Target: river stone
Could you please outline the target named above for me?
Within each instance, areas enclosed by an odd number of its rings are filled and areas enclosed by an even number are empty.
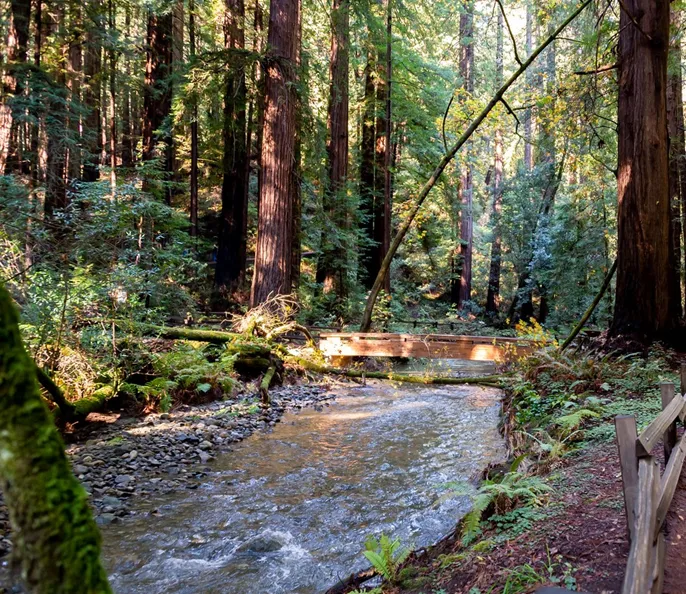
[[[238,552],[253,553],[265,553],[278,551],[283,548],[283,544],[274,538],[266,537],[258,537],[245,543],[238,548]]]
[[[77,465],[73,467],[74,474],[78,475],[82,475],[88,472],[89,468],[83,465]]]
[[[135,479],[130,475],[117,475],[114,480],[117,485],[119,485],[123,486],[128,484]]]
[[[204,451],[199,451],[199,456],[201,463],[205,464],[206,463],[212,459],[211,455]]]
[[[199,449],[207,450],[212,448],[212,444],[208,441],[204,440],[206,441],[202,441],[199,446],[201,448]]]

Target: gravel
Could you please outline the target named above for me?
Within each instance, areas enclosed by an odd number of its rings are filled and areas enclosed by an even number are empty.
[[[272,406],[268,409],[260,408],[258,394],[239,400],[232,399],[196,406],[182,406],[169,413],[153,414],[140,418],[123,418],[99,431],[87,441],[69,445],[66,450],[74,472],[88,493],[97,522],[102,525],[114,523],[130,513],[130,502],[183,489],[198,488],[198,481],[207,474],[205,466],[220,453],[230,451],[231,445],[244,439],[257,430],[271,430],[287,409],[298,409],[308,406],[318,406],[334,397],[322,386],[282,386],[271,390]],[[0,498],[0,558],[11,551],[9,523],[6,509]]]

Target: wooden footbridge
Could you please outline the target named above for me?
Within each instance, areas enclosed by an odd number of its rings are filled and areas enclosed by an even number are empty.
[[[355,357],[359,356],[380,357],[431,358],[461,359],[479,361],[494,361],[499,362],[525,355],[533,350],[534,344],[532,340],[519,338],[424,334],[358,333],[347,333],[331,332],[320,334],[320,349],[327,357]]]

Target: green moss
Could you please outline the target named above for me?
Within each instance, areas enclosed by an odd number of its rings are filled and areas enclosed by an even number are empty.
[[[111,592],[100,558],[100,536],[88,505],[86,493],[72,474],[61,441],[48,410],[40,396],[34,364],[24,350],[19,332],[17,313],[5,288],[0,286],[0,483],[9,512],[13,532],[14,552],[20,564],[22,576],[29,590],[41,594],[98,594]]]

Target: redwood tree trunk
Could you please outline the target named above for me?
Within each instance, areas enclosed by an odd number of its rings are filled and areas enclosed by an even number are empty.
[[[682,231],[681,206],[684,198],[681,194],[684,172],[684,143],[682,82],[681,69],[681,50],[680,39],[677,35],[670,46],[669,55],[667,99],[667,108],[668,128],[670,144],[669,155],[669,191],[672,225],[672,249],[674,253],[674,272],[672,280],[675,284],[674,293],[679,296],[678,303],[679,316],[682,316],[681,271],[681,235]],[[678,29],[678,15],[672,10],[672,21],[674,29]]]
[[[348,223],[347,200],[345,193],[348,167],[349,47],[349,0],[333,0],[331,21],[332,25],[330,64],[330,92],[328,110],[328,137],[327,146],[328,168],[328,185],[323,192],[323,205],[329,223],[322,232],[322,244],[317,273],[317,282],[324,282],[324,293],[334,292],[340,297],[344,296],[346,289],[345,278],[348,268],[349,249],[341,239]]]
[[[299,50],[300,0],[271,0],[268,36],[268,51],[265,86],[265,105],[261,162],[260,202],[255,267],[251,293],[251,305],[255,306],[265,301],[270,295],[289,292],[291,288],[291,265],[293,198],[291,192],[295,150],[297,92],[294,84],[297,79],[297,63]]]
[[[360,155],[360,182],[359,186],[360,202],[361,233],[363,241],[359,248],[359,276],[367,289],[371,288],[379,270],[379,264],[373,256],[375,198],[374,187],[375,169],[374,165],[375,149],[375,89],[373,72],[374,68],[372,57],[370,53],[364,72],[364,93]]]
[[[495,130],[494,157],[493,200],[491,218],[493,238],[491,249],[491,257],[486,307],[486,312],[493,315],[497,314],[500,302],[500,284],[502,249],[502,237],[500,225],[503,191],[503,129],[499,126]],[[503,15],[499,11],[497,25],[496,58],[496,76],[495,85],[496,89],[502,85],[503,79],[503,36],[504,30]]]
[[[460,200],[461,204],[460,223],[460,238],[457,253],[457,278],[453,277],[452,300],[460,309],[466,301],[471,299],[473,239],[473,179],[472,166],[469,161],[471,142],[467,146],[465,161],[462,165],[460,185]],[[473,23],[474,4],[471,0],[467,0],[463,5],[463,11],[460,18],[460,36],[461,42],[460,72],[466,98],[471,97],[474,90],[474,81],[473,66],[474,62]]]
[[[247,231],[246,208],[248,198],[246,178],[248,153],[246,143],[246,85],[243,65],[239,64],[226,73],[224,101],[224,148],[221,222],[215,276],[215,286],[232,288],[239,282],[245,272]],[[245,45],[243,24],[245,13],[243,0],[226,0],[225,26],[225,49],[230,50],[243,50]]]
[[[666,104],[667,64],[669,33],[669,0],[626,0],[620,19],[619,50],[618,137],[618,265],[614,316],[610,331],[611,335],[629,335],[639,340],[648,341],[667,334],[675,328],[678,320],[678,295],[674,294],[674,253],[672,248],[668,174],[668,138]]]
[[[171,176],[172,147],[170,130],[164,128],[171,111],[171,88],[169,79],[171,75],[172,59],[173,18],[171,9],[165,14],[158,15],[150,11],[148,17],[146,40],[146,71],[144,91],[142,142],[142,161],[147,162],[159,157],[168,180]],[[165,144],[162,155],[157,153],[157,146],[160,141]],[[151,184],[147,180],[144,184],[144,190],[151,190]],[[168,201],[172,198],[170,192],[166,190],[165,195]]]
[[[17,160],[19,144],[17,136],[18,126],[16,121],[19,111],[18,107],[13,105],[12,99],[23,94],[26,78],[26,74],[22,67],[26,63],[29,33],[31,0],[11,0],[10,23],[7,40],[6,62],[3,64],[4,68],[2,75],[2,90],[0,104],[0,175],[4,174],[8,157]],[[15,161],[14,166],[19,165]]]
[[[101,109],[100,95],[101,91],[102,46],[100,29],[102,22],[96,5],[92,1],[87,8],[87,13],[85,43],[84,62],[84,86],[83,99],[88,111],[84,121],[84,138],[86,147],[82,175],[83,181],[89,182],[96,181],[99,176],[99,169],[102,150]]]
[[[197,227],[198,223],[198,112],[198,106],[197,97],[194,92],[192,97],[190,133],[191,131],[191,157],[190,180],[190,233],[192,237],[196,237],[198,233]],[[196,51],[196,44],[195,21],[196,12],[194,0],[189,0],[188,4],[189,18],[189,51],[191,63],[195,59]]]
[[[392,31],[391,8],[390,0],[384,0],[384,6],[386,13],[386,31],[385,56],[380,55],[377,65],[376,96],[376,125],[374,189],[373,224],[374,223],[372,257],[374,261],[374,275],[378,274],[381,264],[390,245],[391,205],[390,168],[392,157],[391,134],[392,129],[391,108],[391,78],[392,70],[391,39]],[[390,291],[390,275],[384,278],[384,290]]]

